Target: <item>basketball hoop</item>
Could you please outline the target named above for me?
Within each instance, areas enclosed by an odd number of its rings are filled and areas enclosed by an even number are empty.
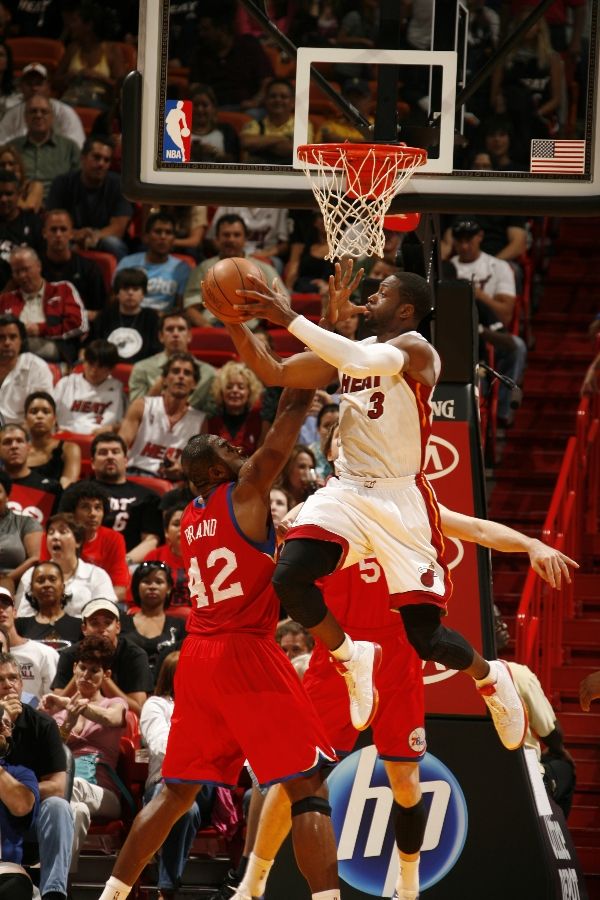
[[[297,155],[309,180],[323,217],[328,243],[328,259],[338,259],[344,256],[383,256],[385,216],[393,198],[405,185],[418,167],[428,161],[425,149],[408,147],[404,144],[346,144],[314,144],[302,145],[297,148]]]

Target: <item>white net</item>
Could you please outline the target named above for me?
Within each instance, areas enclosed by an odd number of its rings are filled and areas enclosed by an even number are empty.
[[[348,256],[384,256],[384,217],[394,196],[399,193],[417,168],[427,160],[426,151],[399,145],[383,145],[324,144],[320,145],[305,145],[298,147],[298,156],[323,216],[328,242],[328,255],[324,258],[332,260]]]

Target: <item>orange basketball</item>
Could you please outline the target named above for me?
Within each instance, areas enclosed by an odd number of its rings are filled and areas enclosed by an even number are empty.
[[[244,303],[245,299],[236,294],[237,289],[253,290],[254,286],[248,279],[248,275],[254,275],[266,284],[263,273],[253,261],[243,258],[232,257],[220,260],[209,269],[202,285],[203,301],[207,309],[223,322],[233,324],[241,323],[253,317],[252,315],[242,315],[233,307],[237,304]]]

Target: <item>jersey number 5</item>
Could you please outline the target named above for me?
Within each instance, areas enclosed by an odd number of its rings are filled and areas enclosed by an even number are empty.
[[[196,556],[191,558],[188,574],[190,596],[196,603],[197,609],[206,606],[211,602],[215,604],[244,594],[240,581],[231,582],[231,578],[238,568],[236,556],[232,551],[225,547],[221,547],[210,552],[206,560],[207,569],[218,567],[214,577],[208,587],[208,593],[201,575]]]

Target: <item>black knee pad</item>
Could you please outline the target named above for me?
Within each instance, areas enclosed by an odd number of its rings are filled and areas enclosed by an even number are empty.
[[[433,604],[418,604],[404,607],[400,609],[408,640],[421,659],[435,661],[451,669],[460,670],[468,668],[472,664],[474,653],[473,648],[461,634],[440,624],[441,609]]]
[[[324,798],[316,796],[309,796],[296,801],[291,806],[291,815],[293,817],[310,812],[316,812],[327,816],[331,816],[331,807],[328,801]]]
[[[335,570],[342,551],[341,546],[333,542],[302,539],[297,539],[287,543],[283,549],[273,576],[273,586],[288,615],[307,629],[319,624],[325,616],[327,611],[321,592],[316,586],[314,581],[329,574]]]
[[[393,802],[393,814],[396,843],[399,850],[407,854],[413,854],[419,852],[424,838],[427,820],[427,811],[422,797],[418,803],[411,807],[407,808]]]

